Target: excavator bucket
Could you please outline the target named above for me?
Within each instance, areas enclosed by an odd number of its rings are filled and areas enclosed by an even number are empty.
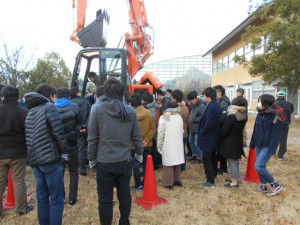
[[[96,20],[95,20],[87,26],[81,31],[77,34],[79,40],[81,45],[85,48],[88,47],[105,47],[107,43],[107,30],[109,22],[109,17],[106,11],[98,10],[97,15]]]

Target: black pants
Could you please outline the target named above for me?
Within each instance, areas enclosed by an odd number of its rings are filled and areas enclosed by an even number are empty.
[[[217,175],[217,159],[216,152],[209,153],[207,152],[203,152],[203,163],[207,180],[207,182],[211,182],[209,183],[213,184],[215,183],[215,179]]]
[[[155,140],[153,140],[153,145],[151,150],[151,154],[153,159],[154,168],[155,170],[159,168],[160,166],[161,168],[162,162],[162,158],[161,154],[157,151],[157,141]]]
[[[79,164],[80,172],[84,173],[86,172],[87,156],[87,141],[85,136],[80,136],[78,140],[78,148],[79,160]]]
[[[226,172],[227,174],[227,159],[223,156],[221,154],[217,153],[217,158],[218,158],[220,162],[220,165],[219,169],[223,171],[221,172]]]
[[[69,201],[75,201],[77,200],[78,184],[78,169],[79,165],[78,158],[78,153],[77,146],[75,147],[71,147],[69,153],[70,160],[69,161],[67,164],[70,176],[69,191]]]
[[[98,198],[98,203],[99,217],[101,225],[111,225],[113,217],[113,188],[116,187],[117,189],[117,195],[119,202],[120,218],[119,225],[130,225],[129,218],[131,207],[130,180],[132,173],[132,160],[130,160],[114,163],[98,163],[96,167],[96,171]]]
[[[289,129],[289,125],[287,124],[283,124],[283,131],[281,139],[280,144],[278,155],[279,158],[283,158],[283,157],[287,150],[287,141]]]

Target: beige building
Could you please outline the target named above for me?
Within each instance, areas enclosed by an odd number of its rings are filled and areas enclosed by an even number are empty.
[[[258,22],[253,19],[253,16],[250,16],[245,20],[213,47],[207,52],[204,56],[212,54],[212,76],[211,80],[212,86],[221,85],[225,87],[227,96],[232,100],[235,97],[237,88],[243,88],[245,91],[245,96],[249,103],[249,109],[255,109],[257,102],[258,97],[264,93],[275,94],[277,90],[277,87],[270,86],[265,84],[260,77],[254,77],[250,76],[246,68],[242,65],[236,64],[233,59],[235,55],[244,56],[248,61],[255,55],[264,53],[264,47],[263,43],[259,49],[253,50],[251,49],[250,45],[246,45],[241,38],[242,34],[245,32],[245,28],[249,25]]]

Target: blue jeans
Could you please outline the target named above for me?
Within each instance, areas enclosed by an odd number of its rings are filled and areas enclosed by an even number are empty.
[[[186,138],[183,138],[183,148],[184,152],[183,150],[184,158],[184,162],[185,163],[181,164],[181,171],[185,171],[186,169],[186,163],[185,148],[186,147],[188,140],[187,136]]]
[[[197,157],[197,159],[202,160],[203,155],[201,149],[199,149],[197,144],[198,140],[198,134],[191,134],[190,132],[189,139],[189,143],[191,148],[192,154],[193,157]]]
[[[271,183],[270,184],[275,182],[275,180],[271,174],[270,174],[266,168],[266,165],[268,161],[269,161],[272,155],[269,149],[270,148],[264,148],[256,146],[256,161],[255,168],[259,175],[261,184],[266,185],[267,183]]]
[[[43,166],[33,167],[34,174],[36,181],[36,187],[38,206],[38,217],[40,225],[62,225],[62,218],[64,206],[64,168],[62,163],[56,163],[58,164],[47,165]]]

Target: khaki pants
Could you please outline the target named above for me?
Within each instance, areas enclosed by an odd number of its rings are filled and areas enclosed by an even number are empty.
[[[247,146],[247,131],[246,127],[244,127],[243,132],[243,145],[244,147]]]
[[[162,182],[163,186],[173,186],[174,184],[174,182],[181,182],[181,176],[180,178],[181,172],[181,165],[177,165],[175,166],[163,166],[162,177]]]
[[[26,167],[26,158],[23,158],[19,159],[4,159],[0,160],[0,201],[2,202],[3,197],[8,178],[8,172],[10,168],[14,187],[14,193],[16,205],[16,212],[20,212],[24,211],[28,204],[27,201],[27,190],[25,181]],[[0,204],[0,210],[2,210],[2,204]]]

